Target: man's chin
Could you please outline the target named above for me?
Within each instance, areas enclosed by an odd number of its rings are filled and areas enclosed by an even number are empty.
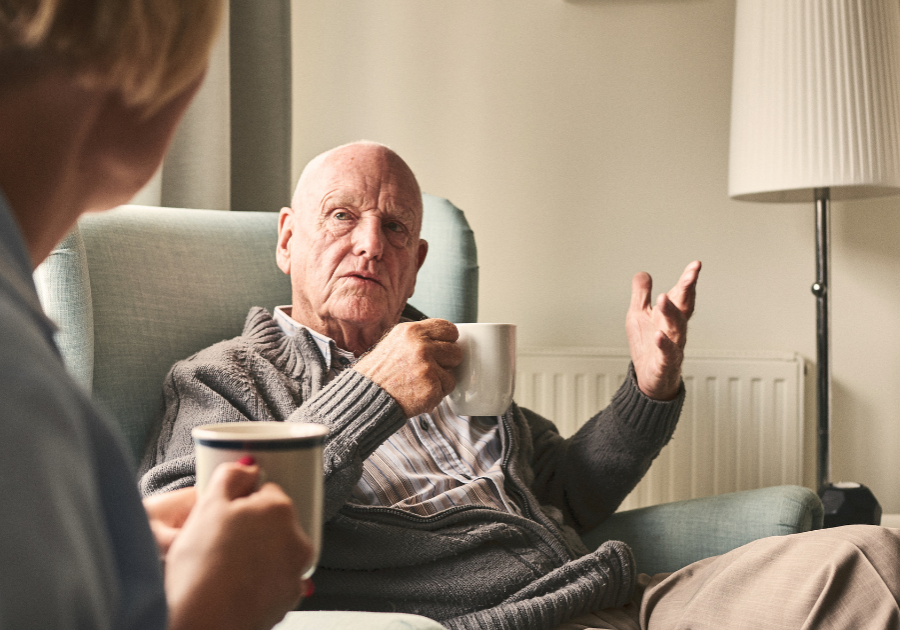
[[[399,322],[399,317],[382,301],[373,300],[363,297],[347,298],[331,309],[331,316],[337,320],[364,328],[381,325],[386,329]]]

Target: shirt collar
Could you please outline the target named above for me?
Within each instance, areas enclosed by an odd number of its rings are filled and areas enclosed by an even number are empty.
[[[336,359],[337,367],[346,367],[355,359],[351,352],[340,349],[332,339],[298,322],[291,317],[292,306],[287,305],[275,307],[273,315],[274,319],[286,336],[292,337],[301,329],[306,330],[314,340],[327,366],[332,366],[332,357]]]

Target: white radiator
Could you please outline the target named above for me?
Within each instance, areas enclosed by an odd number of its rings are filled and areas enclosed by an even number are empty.
[[[767,352],[687,352],[683,370],[687,397],[675,435],[634,490],[619,509],[629,509],[666,502],[782,484],[802,484],[804,362],[798,354]],[[564,436],[570,435],[600,409],[606,406],[624,379],[629,361],[628,351],[591,348],[520,348],[517,357],[516,402],[554,421]]]

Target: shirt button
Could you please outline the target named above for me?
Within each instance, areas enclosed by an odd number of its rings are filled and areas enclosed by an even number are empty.
[[[429,429],[429,424],[426,418],[424,417],[420,417],[419,420],[419,424],[422,430],[428,431]]]
[[[347,358],[342,356],[338,358],[338,363],[342,366],[346,366],[350,364],[350,360]]]

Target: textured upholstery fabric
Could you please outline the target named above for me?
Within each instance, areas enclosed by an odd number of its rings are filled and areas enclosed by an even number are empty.
[[[478,284],[478,265],[474,235],[461,211],[445,199],[423,194],[424,210],[424,219],[421,236],[429,243],[429,250],[424,264],[418,275],[415,292],[409,302],[428,316],[444,318],[455,323],[477,322]]]
[[[660,505],[618,513],[600,526],[583,537],[588,547],[593,548],[610,539],[622,540],[631,545],[639,572],[651,574],[674,571],[700,559],[722,554],[759,538],[797,533],[821,528],[823,517],[822,503],[813,491],[799,486],[777,486]]]
[[[56,340],[66,361],[68,369],[75,379],[90,392],[92,388],[94,345],[93,310],[84,245],[77,228],[61,242],[46,261],[35,272],[36,287],[45,310],[49,313],[48,305],[65,305],[65,308],[53,308],[51,317],[59,328]]]

